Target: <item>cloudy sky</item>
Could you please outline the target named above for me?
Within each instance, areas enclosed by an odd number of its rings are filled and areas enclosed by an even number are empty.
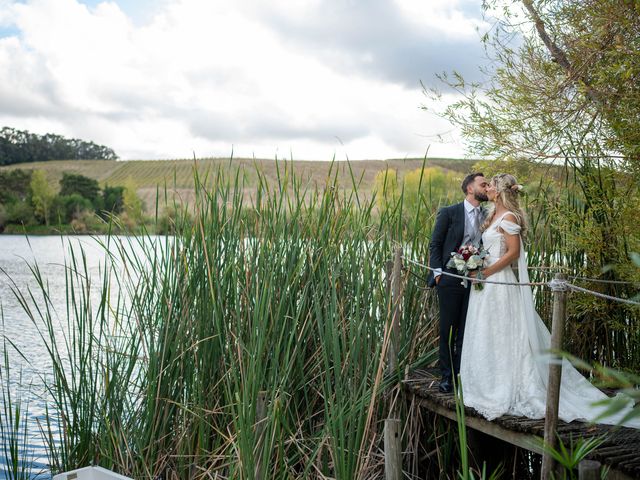
[[[397,158],[423,156],[429,148],[429,156],[461,157],[465,148],[456,131],[443,120],[420,109],[427,100],[419,83],[439,87],[435,74],[456,69],[470,79],[478,78],[478,67],[484,59],[477,29],[486,30],[478,0],[0,0],[0,124],[41,134],[49,132],[109,145],[122,159],[151,159],[226,156],[287,157],[319,160]],[[445,93],[444,102],[454,101],[454,93]]]

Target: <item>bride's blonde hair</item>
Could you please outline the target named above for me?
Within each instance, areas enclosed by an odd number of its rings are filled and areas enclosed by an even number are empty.
[[[520,206],[518,197],[520,196],[523,188],[522,185],[518,184],[516,178],[510,174],[503,173],[495,176],[492,179],[496,187],[496,193],[504,206],[508,210],[516,216],[516,221],[521,228],[520,234],[524,239],[528,226],[525,214],[523,210]],[[490,225],[495,214],[494,208],[487,217],[482,227],[483,231]]]

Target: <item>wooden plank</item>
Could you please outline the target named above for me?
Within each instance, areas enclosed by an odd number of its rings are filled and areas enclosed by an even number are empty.
[[[540,436],[522,432],[517,432],[504,428],[496,423],[492,422],[480,417],[470,416],[466,416],[465,421],[466,426],[484,433],[516,446],[533,452],[541,455],[543,453],[539,443]],[[419,405],[437,414],[447,418],[455,422],[457,419],[455,411],[449,409],[430,398],[417,395],[412,392],[409,392],[415,402]],[[615,465],[611,465],[606,458],[600,459],[597,454],[599,450],[595,450],[593,457],[598,457],[600,461],[610,467],[607,480],[633,480],[639,478],[635,476],[630,476],[625,473],[615,469]]]
[[[638,456],[639,455],[637,451],[630,451],[626,450],[614,455],[606,457],[608,462],[612,464],[621,464],[630,460],[637,460]]]
[[[639,478],[637,477],[633,477],[629,476],[624,473],[619,471],[612,468],[611,468],[608,473],[607,477],[605,478],[608,480],[636,480]]]
[[[515,432],[505,429],[498,425],[483,418],[470,416],[466,416],[465,423],[468,427],[479,431],[522,448],[541,454],[542,450],[536,445],[536,436],[524,433]],[[455,421],[457,420],[456,413],[427,398],[414,396],[417,403],[427,408],[437,414]]]
[[[593,461],[589,460],[583,460],[579,465],[579,480],[600,480],[600,470],[601,466],[600,462]]]
[[[589,455],[588,460],[595,460],[610,468],[607,480],[630,480],[640,478],[640,431],[633,429],[612,427],[607,425],[595,425],[579,422],[564,423],[559,420],[557,430],[564,443],[568,443],[573,436],[574,441],[581,437],[588,438],[606,435],[605,443]],[[472,408],[465,408],[467,426],[509,443],[536,453],[541,454],[538,444],[534,443],[534,438],[540,438],[544,432],[544,421],[511,416],[503,416],[490,422],[479,416]],[[418,372],[412,372],[407,380],[402,383],[403,391],[419,405],[435,413],[456,422],[455,401],[452,395],[439,393],[436,388],[435,377],[427,371],[423,370]],[[638,452],[638,461],[634,456],[634,452]]]

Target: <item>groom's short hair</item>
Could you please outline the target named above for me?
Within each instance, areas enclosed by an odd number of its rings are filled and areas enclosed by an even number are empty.
[[[484,176],[484,174],[480,172],[476,172],[468,175],[464,178],[461,185],[462,190],[466,196],[467,192],[467,189],[468,185],[472,183],[475,179],[475,178],[480,176]]]

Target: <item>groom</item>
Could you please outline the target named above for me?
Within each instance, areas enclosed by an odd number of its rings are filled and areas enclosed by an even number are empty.
[[[435,270],[429,272],[428,287],[436,286],[440,310],[439,365],[442,377],[439,386],[440,392],[449,393],[453,388],[453,376],[459,372],[460,360],[470,288],[470,281],[465,289],[459,278],[442,275],[443,271],[457,274],[456,270],[445,266],[454,251],[463,245],[472,244],[479,245],[481,240],[480,228],[485,219],[486,213],[479,204],[488,200],[486,193],[488,183],[482,173],[473,173],[466,176],[461,186],[466,198],[461,203],[441,208],[438,212],[429,247],[429,266]]]

